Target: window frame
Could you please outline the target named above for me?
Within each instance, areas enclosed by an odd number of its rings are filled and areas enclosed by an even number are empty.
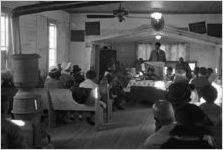
[[[2,40],[2,36],[4,33],[4,45],[2,45],[2,41],[0,43],[0,47],[1,51],[6,51],[7,54],[9,47],[9,19],[7,13],[2,12],[1,15],[1,30],[0,28],[1,34],[1,40]],[[2,26],[3,22],[2,21],[2,17],[4,17],[4,31],[2,30]],[[3,34],[1,33],[4,32]],[[4,50],[2,49],[5,48]]]
[[[55,66],[57,63],[57,41],[58,43],[57,38],[58,34],[57,34],[58,32],[57,25],[55,21],[50,20],[48,23],[48,69],[50,69],[50,67]],[[51,37],[50,27],[54,27],[54,32],[53,30],[54,34],[53,32],[54,36],[53,34],[54,37]],[[52,44],[50,42],[51,42],[51,38],[53,38],[54,42],[53,40],[54,43],[53,44],[55,47],[51,47]],[[53,55],[54,55],[53,58],[54,56],[53,60],[51,57],[53,56],[51,54],[54,53]],[[51,65],[51,62],[53,62],[55,63]]]

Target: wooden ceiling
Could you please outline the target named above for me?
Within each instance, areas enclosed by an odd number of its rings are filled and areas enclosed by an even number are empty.
[[[156,8],[160,9],[163,13],[170,14],[221,14],[222,12],[222,2],[220,1],[124,1],[122,2],[121,2],[123,7],[130,11],[128,12],[131,13],[140,14],[151,13]],[[113,10],[118,8],[119,7],[119,3],[116,3],[112,4],[108,4],[97,6],[93,6],[78,8],[69,9],[63,10],[70,13],[112,13]],[[47,2],[45,1],[2,1],[1,4],[4,7],[14,8],[16,7],[35,4]]]
[[[222,12],[222,2],[220,1],[125,1],[121,3],[123,7],[127,9],[130,13],[141,14],[150,13],[156,9],[160,9],[163,13],[170,14],[221,14]],[[64,10],[70,13],[112,13],[113,10],[118,8],[120,4],[106,4],[106,5],[78,8]]]

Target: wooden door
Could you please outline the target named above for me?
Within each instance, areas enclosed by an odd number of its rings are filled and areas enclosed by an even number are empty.
[[[115,59],[116,61],[116,50],[101,50],[100,53],[100,61],[99,65],[100,63],[99,67],[100,65],[99,72],[99,78],[100,80],[103,76],[105,72],[105,71],[110,63],[111,63],[112,59]]]

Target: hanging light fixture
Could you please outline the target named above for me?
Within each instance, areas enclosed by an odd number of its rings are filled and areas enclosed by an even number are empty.
[[[164,19],[162,13],[158,12],[155,12],[151,14],[151,24],[153,28],[157,31],[159,31],[163,29],[164,27]]]
[[[160,20],[162,17],[162,13],[158,12],[155,12],[151,14],[151,18],[158,20]]]
[[[162,37],[162,36],[158,34],[155,36],[156,40],[160,40]]]

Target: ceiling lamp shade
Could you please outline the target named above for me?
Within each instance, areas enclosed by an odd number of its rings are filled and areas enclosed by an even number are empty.
[[[155,12],[151,14],[151,24],[153,28],[157,31],[159,31],[163,29],[164,27],[164,19],[162,15],[162,13],[156,12]]]
[[[160,40],[162,38],[161,35],[157,35],[155,36],[156,40]]]
[[[151,14],[151,18],[153,18],[157,20],[161,19],[162,18],[162,14],[158,12],[155,12]]]

